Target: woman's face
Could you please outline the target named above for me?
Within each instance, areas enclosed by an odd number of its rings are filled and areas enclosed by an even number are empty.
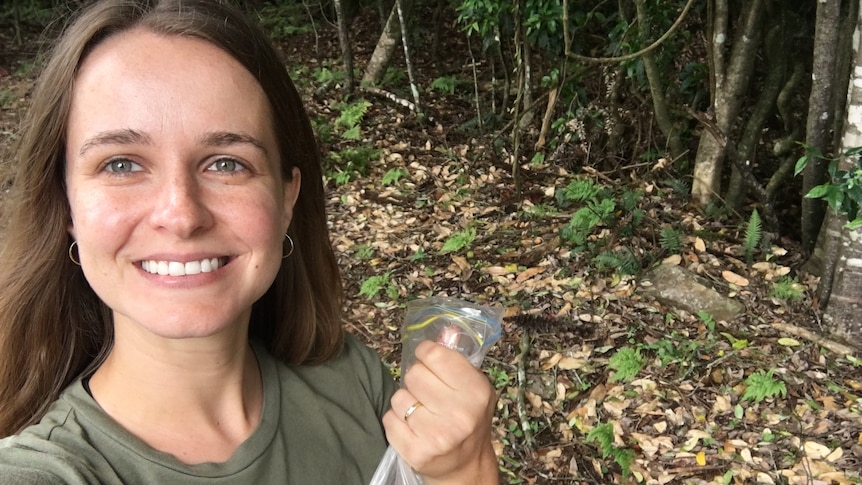
[[[104,40],[85,59],[74,84],[66,144],[66,187],[71,210],[70,234],[78,243],[79,257],[85,276],[97,294],[114,312],[115,324],[167,338],[205,337],[227,331],[244,331],[252,304],[265,293],[277,274],[281,262],[283,242],[299,189],[298,169],[289,183],[283,180],[268,99],[252,75],[228,54],[204,40],[132,30]]]

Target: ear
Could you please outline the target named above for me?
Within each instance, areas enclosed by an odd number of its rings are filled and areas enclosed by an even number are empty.
[[[284,189],[283,232],[286,233],[293,216],[293,211],[298,198],[301,185],[301,174],[298,167],[294,167],[292,170],[292,178],[284,182]]]

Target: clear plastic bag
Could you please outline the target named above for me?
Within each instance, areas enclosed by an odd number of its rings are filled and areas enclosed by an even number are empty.
[[[433,340],[465,355],[474,367],[478,368],[487,352],[500,335],[503,309],[499,307],[488,307],[453,298],[441,297],[413,300],[408,304],[404,323],[402,329],[402,376],[415,361],[415,350],[418,344],[425,340]],[[398,454],[390,445],[379,465],[369,485],[421,485],[423,480]]]

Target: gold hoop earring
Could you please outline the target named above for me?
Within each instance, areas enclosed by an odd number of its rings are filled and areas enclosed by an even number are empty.
[[[69,247],[68,252],[69,259],[76,265],[81,266],[81,265],[80,261],[75,259],[74,255],[73,250],[77,244],[77,241],[73,241]]]
[[[285,236],[286,240],[290,243],[290,249],[287,254],[282,257],[282,259],[286,259],[292,255],[295,249],[295,246],[293,241],[291,237],[286,233],[285,232]]]

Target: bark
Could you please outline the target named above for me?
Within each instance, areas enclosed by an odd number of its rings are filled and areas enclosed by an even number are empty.
[[[834,75],[836,63],[839,23],[840,0],[818,0],[816,11],[811,90],[809,95],[805,139],[805,144],[809,147],[818,149],[825,154],[829,153],[829,130],[832,126],[832,117],[833,109],[832,98],[836,81]],[[808,252],[814,247],[819,229],[823,221],[826,206],[824,201],[820,199],[803,198],[801,214],[801,238],[804,250]],[[806,194],[814,187],[827,181],[828,160],[812,157],[804,171],[802,193]]]
[[[766,36],[764,43],[766,54],[766,60],[769,64],[766,79],[749,118],[741,135],[737,150],[743,163],[750,166],[765,125],[774,112],[777,99],[784,85],[787,74],[787,56],[783,45],[786,40],[784,26],[780,16],[775,16],[776,24],[772,26]],[[735,210],[739,209],[746,194],[745,186],[742,180],[742,172],[734,166],[725,200],[727,205]]]
[[[831,333],[858,344],[862,338],[862,230],[852,230],[842,227],[838,248],[838,256],[830,295],[826,304],[824,320]],[[847,110],[841,147],[842,154],[848,148],[862,146],[862,39],[862,16],[857,16],[856,31],[854,35],[855,63],[847,99]],[[855,160],[841,159],[842,169],[853,169],[857,166]],[[831,210],[830,216],[834,215]]]
[[[711,60],[713,85],[711,89],[713,93],[713,101],[712,105],[716,124],[722,133],[730,134],[735,120],[739,113],[752,73],[758,50],[758,36],[760,29],[763,6],[763,0],[753,0],[744,3],[746,9],[741,17],[729,59],[725,59],[726,44],[729,33],[727,22],[729,13],[727,0],[714,0],[714,11],[711,15],[713,22],[710,54]],[[704,206],[715,200],[720,188],[720,180],[725,152],[718,140],[708,134],[703,134],[701,138],[695,160],[692,195],[695,202]]]
[[[676,160],[683,156],[685,149],[679,135],[677,124],[670,112],[665,94],[665,83],[662,77],[661,72],[657,65],[654,52],[650,51],[642,55],[642,60],[647,77],[657,124],[665,138],[670,151],[670,159]],[[635,0],[638,25],[641,32],[641,37],[645,39],[649,36],[649,18],[645,11],[644,0]]]
[[[403,33],[401,37],[408,74],[411,90],[417,110],[421,113],[421,105],[419,99],[419,93],[415,78],[414,70],[411,57],[408,39],[410,36]],[[404,0],[395,0],[395,4],[398,15],[400,25],[406,25],[406,17],[404,4]]]
[[[434,11],[433,26],[434,24],[434,32],[431,49],[435,65],[439,65],[441,60],[441,56],[440,41],[444,26],[444,19],[443,15],[447,0],[437,0],[437,4]]]
[[[370,59],[367,64],[362,81],[362,85],[374,85],[379,84],[392,57],[401,39],[401,27],[398,17],[398,10],[396,5],[393,5],[383,30]],[[408,12],[410,9],[410,2],[406,2],[404,7]]]
[[[849,83],[853,66],[853,34],[855,26],[855,20],[859,14],[860,2],[856,0],[845,0],[842,4],[843,10],[839,13],[840,19],[835,75],[837,80],[835,86],[835,94],[833,98],[834,125],[832,146],[839,146],[843,132],[843,124],[845,119],[846,101],[845,93],[849,92]]]
[[[353,58],[347,20],[343,6],[343,0],[334,0],[334,4],[338,21],[338,33],[345,73],[345,91],[349,94],[354,93],[355,83],[353,69]]]

